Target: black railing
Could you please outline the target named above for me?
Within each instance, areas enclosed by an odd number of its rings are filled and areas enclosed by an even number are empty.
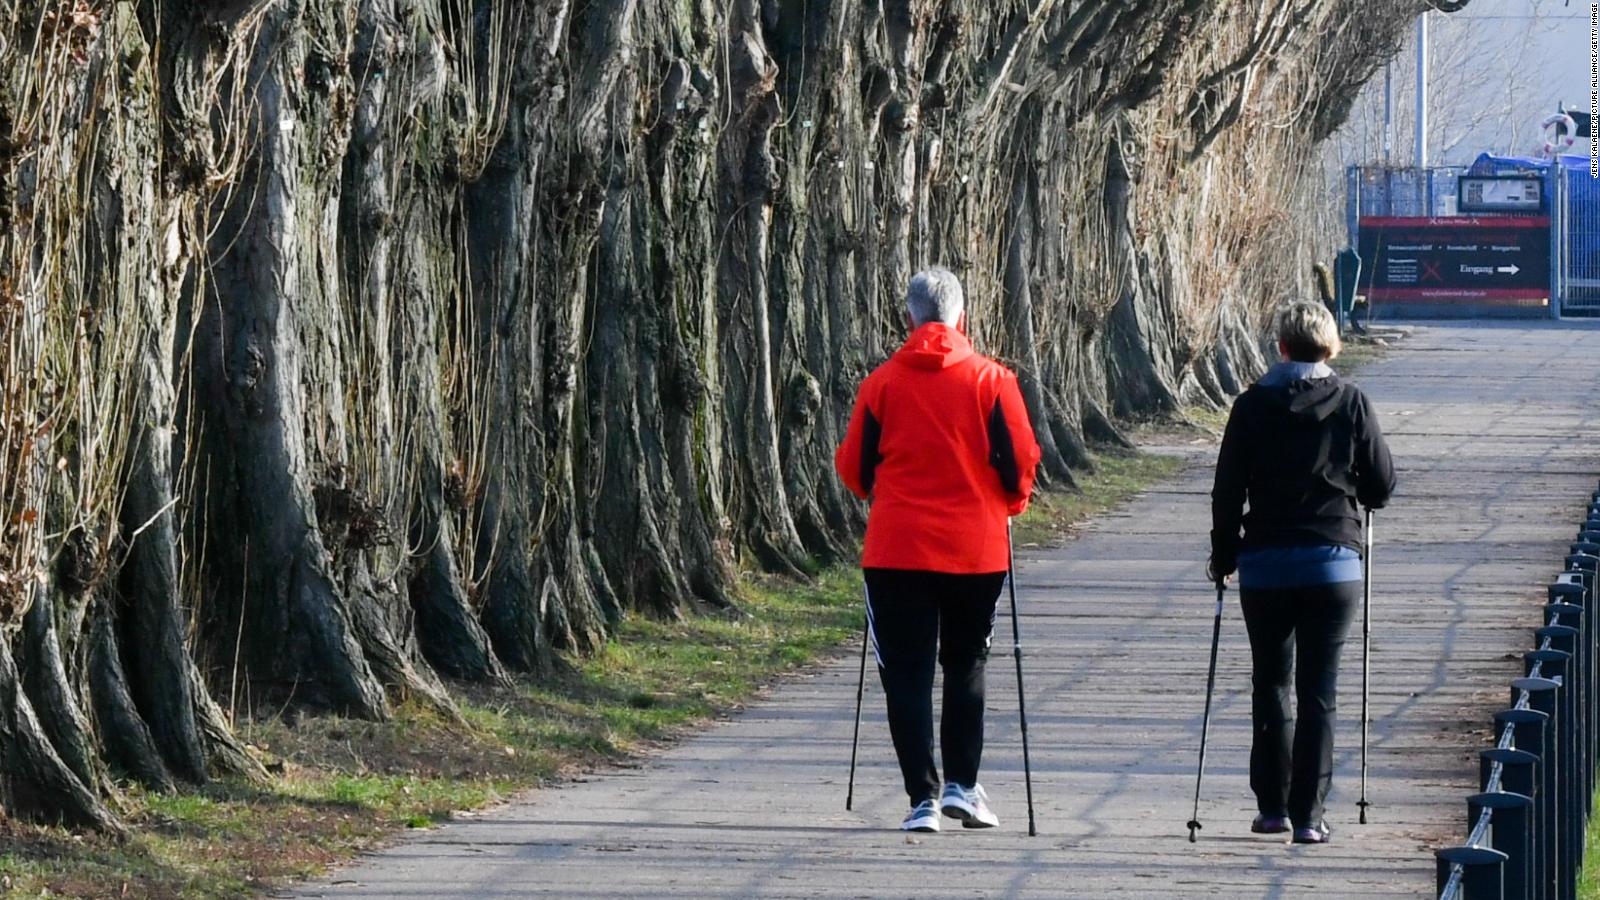
[[[1600,625],[1597,621],[1597,575],[1600,571],[1600,492],[1592,493],[1589,511],[1559,575],[1550,586],[1540,625],[1534,632],[1534,649],[1524,654],[1524,677],[1511,682],[1510,707],[1494,715],[1496,742],[1480,754],[1480,791],[1467,800],[1469,832],[1464,844],[1436,851],[1439,900],[1574,900],[1584,854],[1586,829],[1596,785],[1597,741],[1597,702],[1600,698]]]

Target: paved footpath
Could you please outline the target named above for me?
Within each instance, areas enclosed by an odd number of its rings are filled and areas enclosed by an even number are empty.
[[[1003,823],[1000,829],[910,837],[893,830],[905,808],[876,685],[870,682],[854,813],[843,810],[857,665],[853,651],[808,676],[786,680],[759,704],[634,768],[539,792],[495,812],[415,835],[299,891],[306,897],[827,898],[972,897],[1421,897],[1432,891],[1432,849],[1460,837],[1491,712],[1503,706],[1543,598],[1600,468],[1600,395],[1588,359],[1600,345],[1600,330],[1576,324],[1428,324],[1357,379],[1375,400],[1398,462],[1402,488],[1394,508],[1378,515],[1372,700],[1371,825],[1356,825],[1360,680],[1359,623],[1345,654],[1336,782],[1328,809],[1334,844],[1301,848],[1250,834],[1248,652],[1236,601],[1227,606],[1199,844],[1187,841],[1214,597],[1204,579],[1211,460],[1203,456],[1177,478],[1094,523],[1081,538],[1060,549],[1027,553],[1019,570],[1038,837],[1028,838],[1008,622],[1002,613],[990,670],[989,742],[982,775]]]

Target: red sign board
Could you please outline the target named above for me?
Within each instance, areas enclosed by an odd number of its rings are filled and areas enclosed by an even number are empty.
[[[1360,292],[1377,302],[1532,307],[1547,305],[1550,294],[1550,222],[1548,216],[1460,216],[1456,217],[1363,217],[1359,220],[1358,247],[1362,260]]]

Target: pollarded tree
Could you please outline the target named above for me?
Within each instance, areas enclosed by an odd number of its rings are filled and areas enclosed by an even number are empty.
[[[262,774],[230,734],[229,719],[301,705],[381,718],[405,695],[450,712],[445,677],[495,681],[597,646],[626,609],[667,617],[736,607],[739,566],[803,575],[817,559],[847,560],[865,512],[830,475],[856,384],[904,335],[899,297],[912,271],[938,261],[963,275],[977,344],[1018,369],[1050,481],[1066,488],[1097,446],[1125,444],[1117,420],[1225,400],[1262,368],[1257,322],[1331,239],[1319,230],[1314,144],[1332,130],[1421,4],[1239,0],[951,0],[670,0],[164,0],[0,0],[0,756],[0,803],[7,812],[117,829],[107,798],[119,777],[162,787],[227,773]]]

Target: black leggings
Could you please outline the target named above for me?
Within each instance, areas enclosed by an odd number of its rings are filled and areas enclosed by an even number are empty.
[[[1332,584],[1276,589],[1241,589],[1241,605],[1252,649],[1253,671],[1252,711],[1254,727],[1250,764],[1250,782],[1262,815],[1288,816],[1297,827],[1320,824],[1331,780],[1338,669],[1341,652],[1363,589],[1359,580]],[[1291,673],[1299,721],[1290,709]]]
[[[965,575],[908,570],[864,569],[871,638],[886,698],[891,734],[911,804],[940,797],[941,781],[933,757],[932,693],[935,653],[944,673],[940,742],[948,780],[969,788],[976,784],[983,746],[984,670],[993,628],[996,602],[1005,578],[1005,572]]]

